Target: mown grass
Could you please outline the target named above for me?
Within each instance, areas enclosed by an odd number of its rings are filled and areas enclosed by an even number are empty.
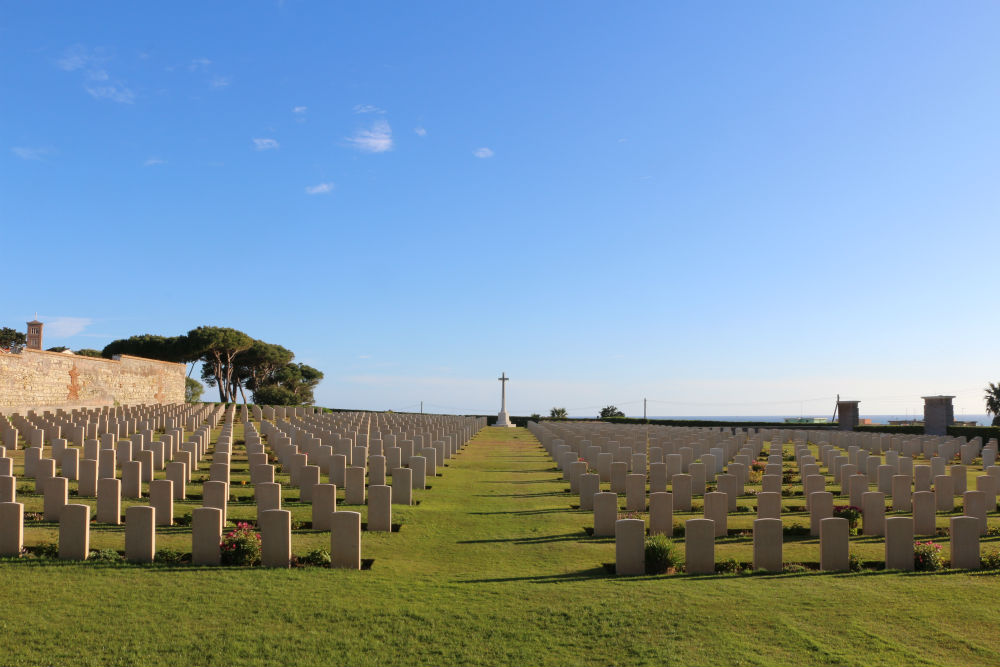
[[[370,571],[352,572],[311,568],[284,570],[83,564],[43,560],[0,562],[0,589],[5,592],[0,624],[0,663],[14,665],[57,664],[180,665],[226,664],[491,665],[638,665],[768,665],[997,664],[1000,660],[996,595],[1000,580],[991,573],[900,574],[888,573],[612,577],[601,565],[614,560],[614,541],[586,536],[591,514],[569,508],[575,501],[539,443],[524,429],[486,429],[443,470],[430,491],[416,493],[421,505],[396,512],[405,525],[399,534],[363,534],[363,557],[376,559]],[[786,545],[785,560],[818,560],[816,541],[800,540]],[[299,554],[328,542],[327,533],[296,531],[292,549]],[[94,529],[93,547],[123,548],[121,528]],[[737,540],[719,546],[717,556],[749,560],[749,542]],[[190,550],[189,533],[160,534],[158,545]],[[26,542],[52,540],[54,527],[27,527]],[[852,546],[881,555],[880,542]],[[308,520],[308,507],[293,508],[297,519]],[[25,498],[30,510],[41,498]]]

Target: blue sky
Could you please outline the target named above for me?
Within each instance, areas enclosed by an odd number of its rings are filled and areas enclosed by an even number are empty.
[[[439,411],[497,411],[499,372],[508,372],[510,411],[521,415],[562,405],[582,417],[611,402],[636,415],[648,396],[651,414],[696,415],[829,413],[834,395],[862,400],[862,413],[919,412],[921,394],[956,393],[959,412],[982,413],[981,387],[998,379],[995,299],[1000,167],[1000,7],[994,3],[596,3],[337,3],[284,1],[250,3],[6,3],[0,10],[0,228],[6,284],[0,299],[0,325],[21,326],[37,312],[48,324],[46,346],[100,347],[115,338],[147,332],[172,335],[203,324],[230,326],[286,347],[327,374],[316,398],[328,406]]]

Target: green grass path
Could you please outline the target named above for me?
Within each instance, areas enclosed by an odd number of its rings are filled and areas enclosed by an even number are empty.
[[[417,497],[421,505],[396,511],[404,530],[395,534],[364,534],[363,557],[376,559],[371,571],[353,572],[307,568],[286,571],[156,566],[106,566],[39,561],[0,562],[0,665],[70,664],[177,665],[253,664],[338,665],[763,665],[1000,664],[1000,579],[990,574],[793,574],[770,576],[654,577],[614,578],[600,564],[614,560],[613,540],[586,537],[590,514],[569,509],[572,499],[545,452],[525,429],[485,429]],[[293,537],[293,550],[300,554],[328,541],[327,534],[300,531]]]

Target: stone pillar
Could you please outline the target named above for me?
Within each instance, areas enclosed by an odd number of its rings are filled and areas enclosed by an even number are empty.
[[[340,487],[344,486],[345,473],[347,465],[347,460],[345,455],[341,454],[336,454],[331,458],[330,475],[330,483]]]
[[[74,448],[68,448],[63,454],[60,463],[62,472],[62,476],[74,481],[78,479],[79,469],[79,450]]]
[[[820,569],[827,571],[844,571],[849,569],[849,546],[850,528],[848,519],[837,517],[829,517],[821,520],[819,528],[820,538]]]
[[[123,464],[122,475],[122,493],[123,497],[131,499],[138,499],[142,497],[141,463],[138,461],[130,461]]]
[[[954,422],[954,412],[952,402],[954,396],[939,395],[922,397],[925,402],[924,413],[924,434],[929,435],[936,435],[940,436],[947,435],[947,428]]]
[[[223,522],[223,510],[215,507],[202,507],[193,509],[192,516],[192,563],[196,565],[219,565],[221,558],[221,552],[220,545],[222,537]]]
[[[753,521],[753,566],[755,570],[762,569],[773,572],[782,572],[782,543],[783,539],[782,524],[781,519],[758,519]]]
[[[0,556],[19,556],[23,547],[23,504],[14,502],[0,502]]]
[[[392,513],[391,509],[392,499],[392,487],[387,485],[375,485],[368,488],[368,523],[367,527],[368,531],[391,532]]]
[[[996,511],[997,505],[997,479],[990,475],[981,475],[976,477],[976,490],[981,491],[985,494],[986,506],[987,512],[991,512]]]
[[[658,462],[654,462],[649,465],[649,479],[650,493],[665,492],[667,488],[667,467],[665,463]]]
[[[121,480],[114,478],[105,478],[98,481],[97,505],[96,522],[116,525],[121,525]]]
[[[579,494],[580,484],[580,479],[584,473],[585,475],[588,467],[586,461],[574,461],[569,466],[568,473],[570,484],[570,493]]]
[[[350,505],[361,505],[365,504],[365,472],[364,468],[351,466],[345,470],[345,496],[344,503]]]
[[[46,480],[43,504],[43,517],[45,521],[57,522],[63,507],[68,503],[68,480],[64,477],[52,477]]]
[[[368,458],[369,476],[369,485],[386,485],[386,458],[381,455],[373,455]]]
[[[671,483],[674,506],[674,510],[687,512],[691,511],[692,506],[691,502],[692,496],[692,479],[690,475],[686,474],[677,474],[672,477]]]
[[[704,494],[704,518],[713,521],[715,537],[724,537],[728,535],[728,527],[727,523],[728,511],[728,494],[720,492],[712,492]]]
[[[817,492],[825,492],[825,477],[818,474],[806,476],[803,480],[803,494],[806,499],[806,505],[807,509],[810,509],[810,502],[811,494]]]
[[[152,506],[136,506],[127,507],[125,515],[125,545],[126,559],[131,562],[148,563],[153,561],[155,552],[155,538],[156,510]]]
[[[579,509],[583,511],[593,511],[593,496],[600,491],[600,485],[599,476],[595,473],[588,473],[580,476],[580,500]]]
[[[220,510],[222,514],[222,525],[225,525],[227,514],[228,486],[226,483],[217,481],[208,481],[203,484],[203,507],[216,508]]]
[[[16,502],[16,484],[17,478],[9,475],[0,476],[0,503],[11,503]]]
[[[976,518],[980,523],[980,535],[985,535],[987,528],[987,517],[986,494],[980,491],[966,491],[963,495],[963,515]]]
[[[173,525],[173,502],[174,498],[173,483],[170,479],[160,479],[150,482],[149,489],[150,504],[155,510],[156,525],[165,526],[169,526]],[[128,515],[126,510],[126,523],[128,520]]]
[[[893,516],[885,519],[885,569],[910,571],[914,570],[914,521],[912,517]]]
[[[615,523],[617,519],[618,507],[618,498],[616,493],[610,492],[601,492],[594,495],[593,500],[594,508],[593,512],[594,516],[594,529],[593,536],[598,537],[608,537],[614,535]]]
[[[939,475],[934,478],[934,490],[937,510],[943,512],[952,512],[954,509],[954,490],[953,477],[946,475]]]
[[[412,471],[408,468],[394,468],[392,471],[392,486],[394,490],[392,496],[392,500],[393,504],[412,505]]]
[[[715,531],[714,522],[707,519],[688,519],[685,524],[685,571],[690,574],[715,574]]]
[[[625,487],[628,465],[624,462],[613,462],[611,465],[611,491],[617,494],[621,494],[625,493]]]
[[[930,491],[920,491],[912,493],[912,499],[914,526],[915,535],[932,536],[936,534],[936,511],[935,494]]]
[[[291,560],[291,512],[285,510],[273,509],[264,511],[259,514],[259,525],[261,532],[261,562],[264,567],[289,568]]]
[[[640,575],[645,573],[645,522],[640,519],[623,519],[615,521],[615,535],[616,575]]]
[[[259,522],[262,511],[281,509],[281,485],[277,483],[262,483],[254,486],[254,492],[257,510],[258,523]],[[314,502],[313,510],[315,522],[315,515],[316,507]],[[333,488],[335,494],[336,487],[332,485],[327,485]]]
[[[166,465],[166,479],[172,482],[172,492],[174,500],[182,500],[186,499],[186,482],[188,477],[186,469],[186,464],[183,462],[171,462]]]
[[[332,514],[331,535],[331,567],[359,570],[361,566],[361,514],[357,512],[348,512],[340,511]]]
[[[315,465],[307,465],[302,467],[299,473],[299,481],[300,491],[299,489],[300,502],[307,503],[313,502],[313,488],[320,483],[320,467]]]
[[[870,535],[879,536],[884,535],[885,509],[885,497],[883,493],[877,492],[868,492],[863,494],[862,501],[862,508],[863,518],[862,531],[864,535]]]
[[[59,558],[65,560],[86,560],[89,554],[89,537],[90,509],[88,505],[74,504],[66,504],[60,513],[59,528]]]
[[[673,503],[672,494],[665,492],[655,492],[650,494],[649,499],[649,535],[662,534],[672,538],[673,532]]]
[[[810,536],[820,536],[821,526],[821,521],[832,517],[833,509],[833,494],[830,492],[815,492],[810,495]]]
[[[981,565],[980,554],[980,525],[977,517],[959,516],[950,518],[950,533],[951,565],[952,569],[979,569]]]
[[[757,519],[767,518],[780,519],[782,504],[782,497],[780,493],[766,493],[762,492],[757,495]]]
[[[628,511],[645,512],[646,508],[646,478],[645,474],[639,473],[631,473],[626,476],[626,508]]]
[[[37,494],[44,494],[45,487],[47,480],[55,477],[55,460],[43,458],[38,461],[35,465],[35,489]]]
[[[911,493],[911,480],[909,475],[893,475],[891,482],[892,508],[895,511],[910,512],[912,507]]]
[[[737,502],[740,492],[738,488],[738,478],[733,474],[726,473],[718,475],[717,480],[717,487],[719,492],[724,492],[727,496],[727,506],[729,512],[737,512]]]
[[[424,490],[426,487],[426,458],[422,456],[411,456],[408,465],[412,472],[412,485],[414,489]]]
[[[838,429],[842,431],[852,431],[859,423],[859,401],[837,401],[838,421]]]
[[[312,487],[312,529],[317,530],[326,531],[330,530],[331,521],[330,517],[336,510],[336,486],[331,484],[317,484]],[[280,509],[280,498],[277,506],[273,509]],[[274,485],[279,487],[278,491],[280,497],[280,485]]]

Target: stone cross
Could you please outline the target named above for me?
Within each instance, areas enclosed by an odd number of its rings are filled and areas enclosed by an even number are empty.
[[[509,380],[503,372],[501,377],[497,380],[501,382],[502,392],[502,399],[501,410],[495,425],[499,427],[512,427],[514,426],[510,421],[506,408],[506,384]]]

